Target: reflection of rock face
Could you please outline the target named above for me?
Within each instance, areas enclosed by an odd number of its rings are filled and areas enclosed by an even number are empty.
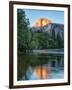
[[[51,72],[49,68],[45,67],[38,67],[40,68],[36,68],[35,71],[37,75],[40,79],[47,79],[49,76]]]
[[[51,23],[51,20],[49,20],[46,18],[40,18],[40,20],[39,18],[34,26],[35,27],[42,27],[47,25]]]

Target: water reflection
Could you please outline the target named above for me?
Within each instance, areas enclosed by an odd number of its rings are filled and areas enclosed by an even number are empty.
[[[44,79],[48,79],[63,78],[64,76],[64,56],[62,55],[56,55],[42,54],[22,54],[18,55],[18,75],[17,73],[18,77],[17,79],[20,80],[35,80]]]

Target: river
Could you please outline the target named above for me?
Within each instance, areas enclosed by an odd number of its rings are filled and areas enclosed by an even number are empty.
[[[36,51],[35,53],[35,51],[32,53],[24,54],[22,53],[18,55],[18,60],[17,69],[17,73],[18,77],[17,75],[17,80],[32,80],[47,79],[57,79],[55,78],[59,79],[64,78],[64,56],[63,52],[61,53],[60,51],[60,54],[57,50],[58,53],[53,54],[55,53],[50,53],[50,54],[43,51],[42,53],[37,53],[41,51]]]

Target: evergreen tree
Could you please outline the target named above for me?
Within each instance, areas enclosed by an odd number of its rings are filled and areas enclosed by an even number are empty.
[[[25,11],[21,9],[17,9],[17,37],[18,35],[17,39],[17,43],[18,47],[17,45],[19,51],[26,51],[27,48],[28,50],[29,40],[29,32],[28,34],[29,30],[29,21],[27,17],[26,19]]]

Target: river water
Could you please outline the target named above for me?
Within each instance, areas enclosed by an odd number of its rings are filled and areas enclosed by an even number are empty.
[[[17,73],[17,80],[32,80],[47,79],[60,79],[64,78],[64,55],[60,54],[53,54],[41,53],[43,54],[39,53],[41,54],[37,53],[39,54],[35,53],[22,54],[24,53],[18,55]]]

